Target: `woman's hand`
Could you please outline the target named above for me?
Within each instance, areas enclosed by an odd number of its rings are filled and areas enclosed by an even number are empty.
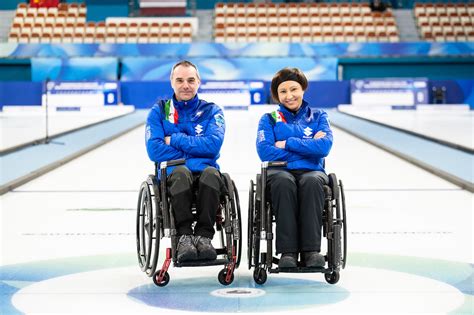
[[[324,137],[326,134],[326,133],[322,131],[318,131],[314,136],[313,138],[315,139],[319,139]]]
[[[275,146],[278,148],[283,149],[285,149],[286,144],[286,140],[282,140],[284,141],[279,141],[275,142]]]
[[[164,141],[165,139],[165,143],[166,145],[170,145],[171,137],[172,136],[165,136]]]

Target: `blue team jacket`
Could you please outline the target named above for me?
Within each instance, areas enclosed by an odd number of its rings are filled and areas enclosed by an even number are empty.
[[[148,115],[146,127],[146,146],[148,155],[151,160],[157,163],[172,160],[186,158],[186,165],[193,173],[202,172],[208,165],[220,169],[216,162],[220,155],[219,153],[223,142],[225,130],[225,123],[223,113],[220,107],[213,103],[209,103],[199,99],[197,95],[189,101],[182,101],[178,102],[174,96],[168,100],[162,100],[153,106]],[[171,140],[170,145],[165,145],[164,136],[171,136]],[[168,174],[173,170],[169,167]]]
[[[259,123],[256,143],[258,155],[262,161],[287,161],[287,168],[293,170],[315,170],[325,172],[324,167],[324,158],[329,154],[333,141],[333,136],[326,112],[318,109],[311,109],[307,102],[303,100],[303,104],[297,114],[293,113],[280,104],[279,109],[271,113],[263,115]],[[286,140],[285,150],[275,147],[275,142]],[[318,139],[313,139],[313,137],[318,131],[322,131],[326,133],[325,137]]]

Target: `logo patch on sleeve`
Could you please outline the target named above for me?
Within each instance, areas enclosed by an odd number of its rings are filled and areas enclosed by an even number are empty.
[[[223,127],[225,124],[224,116],[221,114],[218,114],[214,115],[214,116],[216,123],[216,125],[220,127]]]
[[[280,122],[287,123],[287,122],[282,112],[278,111],[273,111],[271,114],[271,115],[275,122],[276,123]]]
[[[265,135],[264,130],[259,130],[258,132],[257,141],[260,142],[265,141]]]
[[[148,141],[151,137],[151,129],[149,125],[146,126],[145,135],[146,141]]]

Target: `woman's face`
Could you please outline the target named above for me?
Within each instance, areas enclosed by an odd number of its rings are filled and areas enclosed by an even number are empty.
[[[281,104],[291,111],[297,111],[301,107],[303,99],[304,92],[301,85],[295,81],[284,81],[279,85],[277,89],[278,95],[279,100]]]

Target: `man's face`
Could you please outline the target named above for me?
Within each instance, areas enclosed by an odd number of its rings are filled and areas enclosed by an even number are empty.
[[[171,84],[175,94],[177,101],[187,101],[193,98],[197,93],[200,84],[200,80],[198,79],[196,69],[191,66],[187,66],[179,65],[174,69],[172,77]]]

